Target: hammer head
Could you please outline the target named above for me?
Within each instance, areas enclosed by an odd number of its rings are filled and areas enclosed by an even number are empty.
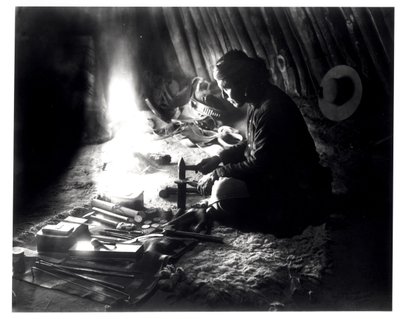
[[[181,181],[182,180],[186,178],[186,171],[191,170],[196,171],[197,173],[198,167],[197,165],[186,165],[186,164],[183,158],[181,158],[178,163],[178,177]]]
[[[185,162],[183,158],[181,158],[178,163],[178,177],[180,180],[184,180],[186,177],[185,173],[186,171],[186,166]]]

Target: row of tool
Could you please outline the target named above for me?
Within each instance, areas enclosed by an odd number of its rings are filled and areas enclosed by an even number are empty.
[[[139,211],[128,208],[114,203],[108,202],[98,199],[93,199],[91,202],[91,212],[85,215],[84,217],[92,221],[94,221],[107,226],[116,230],[125,230],[132,231],[134,230],[138,233],[145,234],[150,233],[169,221],[172,217],[172,211],[168,211],[156,209],[151,209]]]
[[[48,285],[52,281],[58,284],[63,283],[66,290],[80,291],[84,295],[92,295],[95,300],[110,304],[117,301],[122,300],[129,302],[131,297],[127,288],[131,282],[135,279],[136,275],[130,272],[120,271],[101,270],[88,266],[86,261],[85,266],[70,266],[63,263],[55,263],[42,258],[38,258],[31,268],[32,283],[40,284],[44,282]]]
[[[187,238],[197,239],[201,241],[209,241],[221,243],[224,242],[222,238],[205,234],[200,234],[193,232],[177,230],[173,227],[177,222],[181,223],[183,219],[190,218],[189,214],[178,217],[177,213],[173,214],[172,211],[162,211],[158,210],[150,211],[137,211],[116,205],[102,200],[94,199],[92,202],[92,212],[86,217],[105,224],[110,223],[110,228],[105,228],[91,237],[106,241],[121,242],[135,239],[139,236],[142,238],[148,238],[152,234],[155,236],[165,236]],[[107,212],[109,218],[122,219],[121,221],[110,220],[101,216],[101,212]]]

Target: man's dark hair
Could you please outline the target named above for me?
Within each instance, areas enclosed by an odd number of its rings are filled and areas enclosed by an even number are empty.
[[[216,79],[245,86],[260,86],[260,84],[268,81],[269,74],[264,61],[260,58],[250,58],[243,51],[237,50],[232,50],[223,55],[217,62],[214,69],[214,76]]]

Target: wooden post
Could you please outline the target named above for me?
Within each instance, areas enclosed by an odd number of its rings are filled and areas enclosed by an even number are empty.
[[[177,57],[182,68],[186,76],[191,77],[197,76],[196,74],[187,43],[186,38],[182,31],[178,22],[180,19],[176,8],[163,8],[163,11],[168,29],[171,39],[173,45],[177,53]]]
[[[378,75],[382,83],[387,94],[391,94],[391,86],[389,82],[389,76],[392,72],[388,61],[380,42],[379,37],[376,32],[371,22],[367,13],[367,8],[355,8],[351,10],[353,11],[354,17],[358,24],[363,38]]]
[[[196,31],[193,21],[188,8],[178,8],[182,18],[184,27],[187,35],[187,39],[189,46],[190,52],[194,65],[197,75],[205,79],[209,80],[210,78],[208,73],[205,67],[204,59],[202,55],[200,55],[201,49],[199,42],[199,38]]]
[[[382,20],[381,10],[378,8],[367,8],[366,10],[369,17],[375,30],[380,43],[384,51],[387,60],[390,65],[393,61],[393,39],[391,36],[391,32],[387,29],[386,25]]]
[[[330,59],[332,62],[332,66],[339,65],[344,63],[340,53],[337,47],[337,45],[327,25],[326,18],[325,20],[324,14],[320,8],[309,8],[308,11],[310,16],[314,17],[315,23],[320,31],[325,44],[327,48],[327,53],[328,51]]]
[[[205,8],[205,10],[208,14],[212,23],[213,29],[214,29],[220,44],[223,53],[224,53],[232,49],[232,46],[227,35],[225,30],[221,19],[218,13],[216,8]]]
[[[319,9],[322,15],[321,19],[326,23],[327,29],[330,33],[335,44],[339,54],[340,54],[341,62],[350,66],[357,67],[357,62],[356,64],[357,59],[356,54],[354,50],[353,44],[349,36],[347,29],[345,20],[343,16],[338,8],[326,8],[324,7]]]
[[[199,10],[199,8],[190,7],[189,9],[199,36],[199,42],[202,54],[204,59],[206,63],[206,68],[208,72],[209,78],[212,79],[213,75],[212,69],[215,64],[217,60],[217,56],[223,55],[220,51],[217,55],[215,53],[218,49],[219,45],[212,36],[210,36],[206,28]]]
[[[232,49],[237,49],[242,50],[242,48],[239,41],[237,36],[231,24],[231,22],[227,13],[223,7],[218,7],[216,9],[222,22],[222,24],[225,30],[230,43]]]
[[[292,32],[297,39],[301,51],[307,63],[308,67],[312,74],[311,77],[314,81],[314,85],[317,94],[319,84],[327,70],[329,70],[329,66],[324,57],[320,45],[310,22],[303,8],[288,8],[286,11],[292,23],[288,23],[292,28]]]
[[[260,40],[260,44],[263,48],[265,52],[267,59],[273,83],[279,86],[283,81],[282,75],[277,68],[276,63],[276,57],[278,54],[275,44],[272,39],[268,29],[264,21],[261,16],[260,9],[258,8],[251,8],[252,13],[250,16],[252,22],[254,26],[254,31],[258,36]]]
[[[270,64],[264,49],[250,17],[252,14],[252,12],[250,12],[250,8],[246,8],[240,7],[238,10],[241,16],[248,34],[253,45],[255,50],[256,55],[266,60],[267,66],[269,70],[270,68]]]
[[[392,8],[380,8],[380,12],[381,12],[383,19],[382,17],[383,22],[386,26],[386,28],[391,37],[391,38],[393,42],[394,36],[394,9]]]
[[[341,8],[342,13],[344,17],[350,38],[354,44],[355,49],[358,55],[357,58],[358,64],[352,67],[358,68],[363,74],[369,74],[372,66],[370,64],[367,58],[367,53],[366,55],[367,49],[365,46],[363,41],[359,41],[362,39],[358,26],[354,22],[354,18],[352,12],[350,8]]]
[[[180,62],[173,43],[168,37],[170,37],[165,17],[161,8],[153,7],[149,9],[151,19],[149,28],[146,32],[151,34],[152,40],[151,46],[153,50],[158,50],[153,53],[148,55],[147,59],[148,63],[145,65],[152,64],[154,68],[156,67],[160,70],[162,70],[161,74],[172,74],[175,79],[180,78],[185,74]],[[163,51],[162,55],[158,54]]]
[[[302,54],[297,52],[300,55],[293,56],[288,43],[294,40],[290,37],[286,37],[278,21],[279,18],[276,14],[275,9],[272,9],[261,8],[262,15],[270,31],[271,36],[274,40],[278,54],[276,62],[279,69],[282,74],[282,76],[285,80],[285,86],[287,91],[297,94],[308,95],[308,87],[310,82],[307,78],[303,68],[304,62],[300,60]],[[283,9],[276,9],[278,11]],[[285,17],[282,18],[286,21]]]
[[[232,22],[233,29],[234,29],[236,34],[238,35],[238,39],[242,48],[244,52],[246,52],[248,56],[253,57],[257,55],[250,37],[243,23],[243,21],[241,17],[237,8],[226,8],[229,17]],[[242,9],[245,10],[249,10],[247,9]]]
[[[336,64],[334,64],[325,40],[322,32],[317,22],[315,17],[313,8],[307,7],[304,8],[304,9],[309,19],[316,36],[321,47],[321,49],[326,60],[330,69],[332,67]]]
[[[211,42],[216,55],[217,59],[223,55],[223,49],[220,43],[218,38],[217,33],[214,28],[214,26],[209,14],[206,8],[199,8],[199,11],[203,21],[206,28]]]

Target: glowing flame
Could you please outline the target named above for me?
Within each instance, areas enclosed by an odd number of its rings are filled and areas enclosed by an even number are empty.
[[[108,99],[108,107],[111,124],[114,128],[114,138],[102,146],[102,161],[105,165],[102,173],[96,178],[97,188],[100,193],[119,196],[136,195],[147,188],[155,186],[160,179],[160,174],[154,174],[158,177],[147,174],[147,169],[143,163],[139,158],[135,157],[135,153],[145,154],[157,151],[154,144],[153,137],[150,133],[151,130],[148,124],[148,113],[141,111],[138,106],[138,97],[135,92],[133,75],[119,71],[117,67],[113,74],[109,84]]]
[[[113,75],[110,82],[108,96],[108,110],[111,122],[111,125],[116,126],[123,125],[134,118],[135,108],[136,110],[135,102],[136,98],[134,92],[132,76],[127,74],[119,73]]]
[[[101,157],[96,159],[97,165],[103,169],[95,176],[96,187],[99,193],[112,196],[118,196],[137,195],[144,190],[145,196],[157,190],[155,186],[168,176],[163,172],[151,172],[139,158],[135,157],[135,153],[140,153],[145,156],[146,154],[159,151],[151,133],[148,123],[148,113],[141,111],[139,106],[141,102],[137,93],[136,85],[138,80],[135,72],[133,47],[129,45],[129,40],[122,38],[113,38],[113,43],[110,63],[112,67],[107,91],[108,117],[114,132],[114,138],[101,146]]]
[[[148,132],[147,121],[142,113],[137,106],[138,99],[135,93],[132,75],[115,71],[110,81],[108,96],[108,105],[109,117],[114,130],[114,139],[103,146],[102,161],[106,164],[106,168],[97,181],[97,186],[101,192],[124,195],[141,191],[138,187],[140,184],[136,175],[140,173],[139,166],[136,158],[133,156],[134,152],[147,153],[151,136]]]

